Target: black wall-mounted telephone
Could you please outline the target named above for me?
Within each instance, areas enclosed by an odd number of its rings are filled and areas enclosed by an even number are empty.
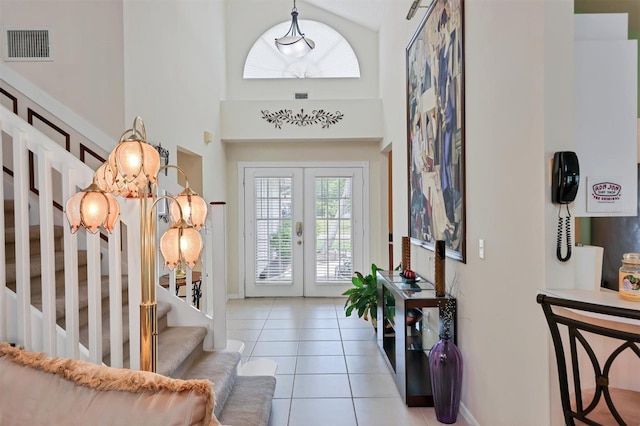
[[[563,151],[554,153],[553,165],[552,188],[552,202],[559,204],[567,204],[574,201],[577,194],[580,179],[579,172],[579,164],[577,156],[575,152],[567,151]]]
[[[577,156],[575,152],[567,151],[561,151],[554,154],[553,162],[552,187],[552,202],[556,204],[560,204],[558,214],[557,256],[558,260],[565,262],[571,258],[571,216],[569,210],[568,204],[574,201],[578,191],[580,179],[579,172],[579,164]],[[565,219],[567,254],[563,257],[561,247],[562,243],[563,223],[560,213],[562,204],[566,205],[567,215]]]

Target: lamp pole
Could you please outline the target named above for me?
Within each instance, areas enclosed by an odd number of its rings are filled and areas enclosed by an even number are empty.
[[[141,293],[140,316],[140,370],[156,372],[157,368],[158,337],[157,326],[157,306],[155,282],[156,278],[156,256],[154,243],[155,239],[155,228],[156,222],[153,212],[154,194],[147,189],[142,193],[140,201],[141,235]]]

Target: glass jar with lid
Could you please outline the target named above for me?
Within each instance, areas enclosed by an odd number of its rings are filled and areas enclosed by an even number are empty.
[[[619,271],[619,294],[622,299],[640,302],[640,253],[623,253],[622,265]]]

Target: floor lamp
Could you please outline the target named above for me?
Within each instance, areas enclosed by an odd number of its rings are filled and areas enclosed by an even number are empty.
[[[91,185],[69,198],[65,211],[73,233],[82,227],[95,234],[101,228],[111,233],[119,217],[119,206],[115,197],[138,198],[140,202],[141,256],[140,353],[140,370],[156,372],[157,363],[157,316],[155,234],[157,218],[153,211],[159,200],[166,199],[171,201],[170,216],[173,223],[160,239],[160,248],[165,264],[170,270],[185,265],[191,269],[199,262],[204,241],[198,231],[204,224],[207,212],[207,204],[199,195],[189,189],[188,180],[183,170],[173,166],[185,175],[186,185],[185,191],[175,197],[168,195],[156,198],[158,174],[160,170],[160,157],[156,149],[147,142],[144,123],[140,117],[136,117],[132,128],[124,132],[118,144],[109,155],[109,159],[96,170]]]

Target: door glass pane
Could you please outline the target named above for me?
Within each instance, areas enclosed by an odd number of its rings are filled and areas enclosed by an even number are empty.
[[[350,280],[353,274],[352,265],[352,242],[353,238],[352,231],[352,178],[346,177],[315,177],[316,249],[316,271],[315,276],[318,281],[341,281]]]
[[[291,202],[292,178],[286,177],[256,177],[255,182],[256,191],[255,196],[256,206],[255,219],[256,251],[255,274],[256,282],[264,281],[291,282],[292,278],[291,262],[292,258],[292,206]]]

